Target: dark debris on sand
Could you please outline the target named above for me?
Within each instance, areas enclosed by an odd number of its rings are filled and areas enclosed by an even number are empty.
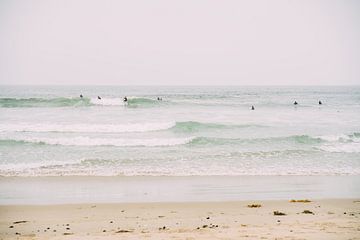
[[[23,221],[25,220],[21,221],[16,221],[12,223],[14,224],[27,223],[29,221]]]
[[[131,230],[120,230],[118,231],[114,232],[116,233],[129,233],[134,231]]]
[[[313,215],[315,214],[311,211],[309,210],[305,210],[301,213],[306,214],[313,214]]]
[[[274,211],[273,214],[276,216],[285,216],[286,214],[282,212],[278,211]]]

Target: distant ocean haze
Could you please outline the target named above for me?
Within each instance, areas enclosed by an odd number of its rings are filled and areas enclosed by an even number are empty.
[[[0,176],[115,176],[119,175],[134,176],[179,176],[250,175],[360,175],[360,87],[119,87],[82,87],[78,86],[48,87],[44,86],[30,87],[0,86]],[[127,95],[128,103],[122,102]],[[298,105],[293,105],[294,101],[298,101]]]

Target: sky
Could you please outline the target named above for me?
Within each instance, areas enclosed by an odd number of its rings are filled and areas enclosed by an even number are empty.
[[[360,1],[352,0],[277,0],[271,1],[263,0],[235,1],[223,0],[119,0],[28,0],[0,0],[0,84],[10,85],[14,84],[29,85],[35,84],[58,85],[347,85],[360,84]]]

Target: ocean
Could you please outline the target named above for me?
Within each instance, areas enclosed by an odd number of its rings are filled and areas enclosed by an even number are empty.
[[[4,177],[17,176],[245,176],[294,175],[299,176],[360,175],[360,86],[302,87],[261,87],[257,86],[199,87],[171,87],[76,86],[0,86],[0,175]],[[124,105],[123,99],[126,95],[129,103]],[[299,105],[292,105],[295,100]]]

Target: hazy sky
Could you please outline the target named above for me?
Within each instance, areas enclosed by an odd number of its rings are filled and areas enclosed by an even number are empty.
[[[0,0],[0,84],[96,84],[139,85],[296,85],[360,84],[360,1],[340,0],[336,1],[300,0],[275,1],[184,0],[175,1],[167,0],[38,0]]]

